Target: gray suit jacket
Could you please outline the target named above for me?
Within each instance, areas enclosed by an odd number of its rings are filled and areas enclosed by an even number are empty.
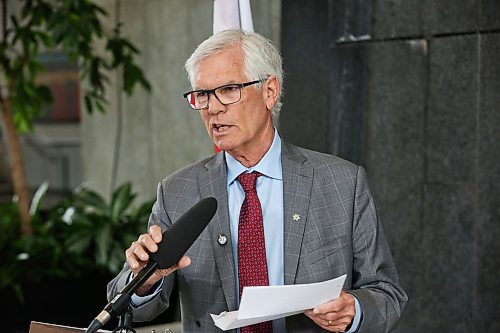
[[[347,273],[344,289],[357,297],[363,310],[363,317],[358,332],[386,332],[394,328],[408,299],[400,285],[398,275],[390,253],[367,181],[364,169],[337,157],[297,147],[283,142],[282,153],[284,208],[284,284],[321,282]],[[208,314],[237,310],[236,280],[232,249],[229,238],[228,244],[223,246],[218,243],[218,236],[222,234],[230,238],[230,229],[226,183],[226,167],[223,154],[220,153],[175,172],[158,185],[157,199],[150,218],[150,224],[157,224],[166,229],[199,200],[211,196],[218,200],[218,209],[213,219],[187,253],[192,260],[191,265],[164,279],[161,293],[147,303],[135,308],[134,320],[143,321],[152,319],[168,307],[170,293],[176,278],[178,283],[180,295],[182,319],[184,332],[220,332]],[[304,315],[300,314],[286,319],[287,332],[319,332],[323,330]],[[126,264],[122,272],[108,284],[108,299],[114,295],[125,286],[130,271]],[[297,213],[302,217],[297,222],[291,217]]]

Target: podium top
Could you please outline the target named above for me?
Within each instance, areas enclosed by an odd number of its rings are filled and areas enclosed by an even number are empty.
[[[52,324],[32,321],[30,327],[29,333],[83,333],[87,330],[83,328],[77,328],[66,326]],[[103,330],[99,330],[98,333],[111,333],[111,331]]]

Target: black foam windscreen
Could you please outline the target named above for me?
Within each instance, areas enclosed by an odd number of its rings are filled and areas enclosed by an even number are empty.
[[[158,245],[158,251],[150,255],[152,260],[156,261],[160,269],[166,269],[177,263],[195,241],[214,216],[217,209],[217,200],[212,197],[208,197],[201,200],[192,207],[176,221],[163,233],[162,240]]]

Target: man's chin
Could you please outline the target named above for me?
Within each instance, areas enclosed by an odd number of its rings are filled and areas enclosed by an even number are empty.
[[[223,145],[221,141],[212,140],[213,143],[215,148],[217,148],[217,149],[222,151],[223,149],[224,151],[223,146]]]
[[[218,143],[214,143],[215,147],[217,147],[218,150],[222,151],[226,151],[227,149],[227,147],[223,144]]]
[[[232,146],[225,140],[222,140],[218,141],[214,141],[214,145],[220,150],[222,151],[226,151],[230,152],[232,148]]]

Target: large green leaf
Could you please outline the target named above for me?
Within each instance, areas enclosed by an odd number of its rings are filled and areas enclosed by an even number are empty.
[[[112,247],[111,252],[108,264],[108,269],[115,274],[119,272],[121,269],[125,260],[125,256],[124,253],[126,249],[119,247]]]
[[[111,203],[111,218],[113,223],[117,223],[120,221],[120,217],[123,215],[134,199],[136,195],[132,193],[131,188],[131,183],[126,183],[121,186],[114,192],[113,197]]]
[[[88,189],[82,189],[76,193],[76,199],[78,203],[88,207],[92,207],[92,209],[97,211],[103,214],[107,214],[109,212],[109,208],[104,199],[104,198],[95,192]]]
[[[96,236],[96,262],[101,265],[106,266],[109,256],[110,249],[113,243],[113,236],[111,230],[111,226],[108,224],[101,228],[100,228],[99,232]]]
[[[85,253],[92,243],[93,237],[90,235],[73,234],[67,239],[66,244],[68,251],[78,254],[82,254]]]

